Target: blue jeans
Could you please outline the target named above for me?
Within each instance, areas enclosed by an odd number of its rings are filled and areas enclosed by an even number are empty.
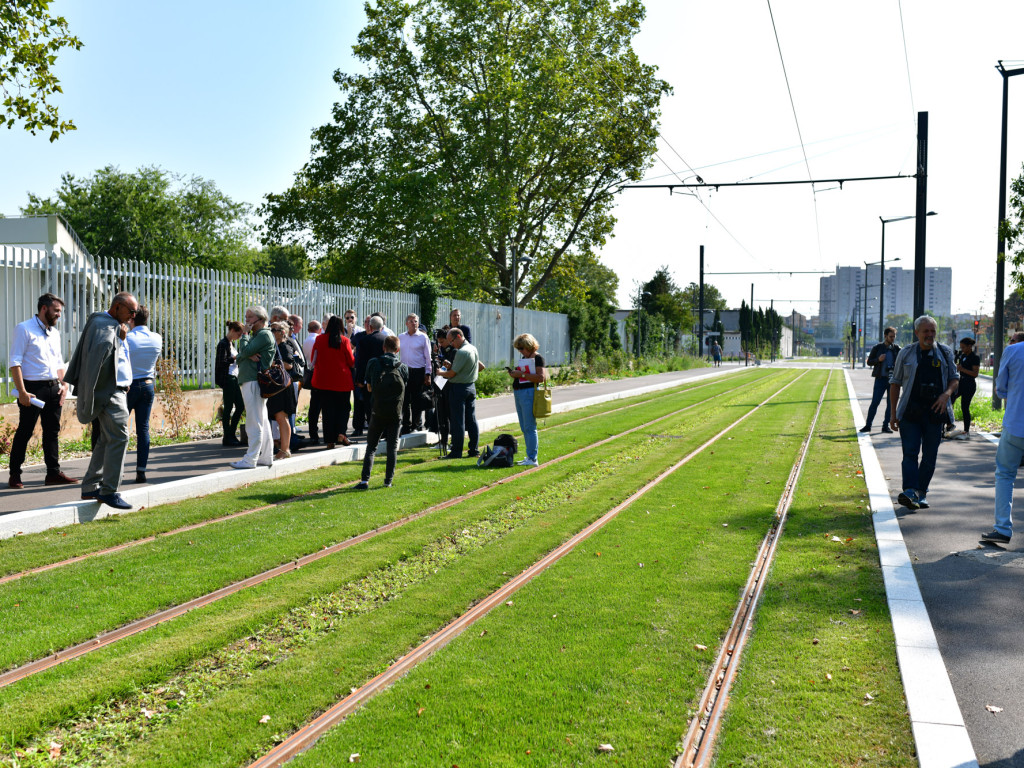
[[[127,394],[127,405],[129,414],[135,410],[137,445],[137,472],[146,472],[150,447],[150,428],[149,424],[151,412],[155,401],[155,388],[151,380],[137,379],[131,385]]]
[[[452,444],[450,455],[454,458],[460,458],[463,454],[463,447],[464,433],[468,432],[469,438],[468,449],[471,453],[478,449],[479,430],[475,414],[475,401],[476,395],[475,384],[458,384],[449,382],[446,388],[449,392],[449,422]]]
[[[876,414],[877,409],[883,396],[886,398],[886,404],[883,424],[886,428],[890,425],[891,409],[891,405],[889,395],[890,389],[888,377],[880,377],[874,379],[874,385],[871,402],[866,419],[866,426],[870,427]]]
[[[935,469],[938,448],[941,441],[942,424],[935,424],[927,420],[913,421],[899,421],[899,430],[903,452],[902,467],[902,484],[904,490],[916,489],[921,496],[925,496]]]
[[[1001,434],[996,455],[995,486],[995,530],[1007,536],[1012,536],[1012,524],[1011,515],[1014,483],[1024,452],[1024,438],[1012,435],[1004,429]]]
[[[536,420],[533,414],[534,387],[513,390],[517,415],[520,427],[523,433],[526,447],[526,459],[533,461],[538,461],[538,437]]]

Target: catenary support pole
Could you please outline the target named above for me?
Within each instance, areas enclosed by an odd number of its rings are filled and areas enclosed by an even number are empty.
[[[927,196],[928,121],[928,111],[918,112],[917,164],[916,185],[916,214],[914,300],[914,319],[925,313],[926,228]]]
[[[698,355],[703,358],[707,356],[705,355],[704,336],[704,245],[700,245],[699,270],[699,302],[698,325]]]

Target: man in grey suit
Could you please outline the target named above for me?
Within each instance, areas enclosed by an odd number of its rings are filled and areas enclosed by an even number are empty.
[[[94,313],[90,316],[69,364],[64,380],[75,387],[77,417],[82,424],[92,423],[96,439],[90,464],[82,483],[82,499],[98,501],[114,508],[125,510],[133,507],[118,494],[129,440],[127,394],[132,382],[132,370],[127,346],[124,341],[129,329],[127,323],[137,312],[138,302],[131,293],[123,292],[114,296],[109,310]]]

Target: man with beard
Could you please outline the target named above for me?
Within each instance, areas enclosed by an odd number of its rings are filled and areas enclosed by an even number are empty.
[[[42,420],[42,444],[47,471],[44,481],[45,485],[76,484],[78,480],[70,478],[61,471],[59,463],[59,437],[61,410],[69,387],[63,380],[66,368],[62,355],[59,332],[55,327],[64,309],[63,301],[49,292],[39,297],[37,304],[37,315],[16,326],[9,359],[9,369],[13,383],[18,392],[19,424],[11,445],[9,488],[23,489],[21,473],[27,446],[38,420]]]

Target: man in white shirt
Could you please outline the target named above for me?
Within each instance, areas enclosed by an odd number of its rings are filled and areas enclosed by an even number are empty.
[[[432,368],[430,339],[419,327],[419,319],[417,314],[409,314],[405,320],[407,331],[399,335],[401,361],[409,370],[409,377],[403,406],[401,434],[406,434],[423,429],[423,409],[420,403],[421,394],[425,387],[430,387]]]
[[[18,392],[19,424],[11,445],[9,488],[22,489],[21,468],[25,458],[27,445],[33,434],[38,420],[42,420],[42,444],[47,471],[44,481],[45,485],[75,484],[79,481],[68,477],[59,469],[59,436],[61,411],[69,386],[63,381],[66,368],[61,351],[59,331],[55,328],[64,308],[63,301],[49,292],[39,297],[37,304],[37,315],[16,326],[9,358],[9,368],[13,383]],[[41,407],[33,404],[34,399]]]
[[[132,383],[132,369],[127,346],[124,341],[128,332],[128,322],[138,311],[138,303],[130,292],[115,294],[109,310],[92,313],[69,363],[65,378],[75,388],[77,417],[82,424],[94,423],[93,429],[98,434],[87,473],[82,481],[82,500],[95,500],[119,510],[131,509],[132,505],[118,494],[128,445],[128,419],[127,394]]]
[[[156,363],[162,351],[162,337],[148,328],[149,310],[145,305],[140,305],[131,322],[132,328],[125,339],[132,369],[132,381],[127,396],[128,413],[135,412],[137,441],[137,468],[136,483],[147,483],[146,475],[150,446],[149,425],[150,417],[155,398]]]

